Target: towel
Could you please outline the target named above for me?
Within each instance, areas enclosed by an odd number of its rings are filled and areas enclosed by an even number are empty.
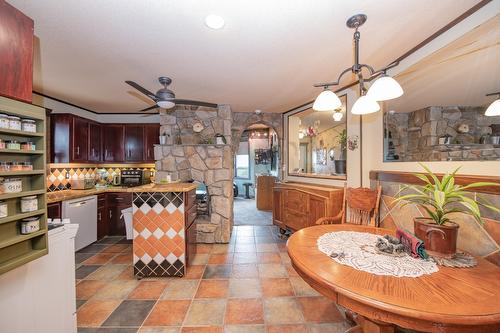
[[[423,259],[428,259],[428,255],[426,251],[425,252],[424,242],[416,237],[411,233],[406,230],[398,228],[396,232],[396,238],[400,239],[401,243],[405,246],[406,250],[412,257],[417,258],[419,257]]]

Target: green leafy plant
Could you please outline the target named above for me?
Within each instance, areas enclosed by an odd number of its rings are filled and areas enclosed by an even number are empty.
[[[340,147],[341,153],[340,159],[345,159],[346,155],[347,143],[347,131],[345,128],[343,131],[338,134],[336,138],[337,142],[337,143]]]
[[[447,173],[440,179],[427,167],[421,163],[419,163],[424,169],[426,173],[413,174],[425,183],[422,185],[406,185],[399,191],[397,195],[406,190],[410,190],[414,193],[403,195],[396,199],[397,202],[404,200],[406,201],[403,205],[414,203],[422,207],[434,221],[437,225],[442,225],[450,221],[447,214],[458,212],[469,214],[473,216],[479,223],[482,223],[481,214],[479,209],[480,205],[500,213],[500,209],[494,206],[485,199],[478,196],[474,197],[472,193],[465,190],[487,186],[500,186],[500,184],[492,182],[478,182],[469,184],[464,186],[455,184],[455,175],[461,167],[456,169],[451,173]]]

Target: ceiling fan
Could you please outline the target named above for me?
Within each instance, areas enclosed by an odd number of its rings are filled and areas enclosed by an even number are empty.
[[[164,86],[160,89],[155,94],[141,86],[133,81],[125,81],[125,82],[145,95],[157,104],[139,111],[142,112],[154,109],[158,107],[166,109],[172,108],[176,105],[191,105],[202,106],[206,107],[217,108],[217,104],[207,102],[175,98],[174,92],[168,88],[172,81],[169,77],[159,77],[158,82]]]

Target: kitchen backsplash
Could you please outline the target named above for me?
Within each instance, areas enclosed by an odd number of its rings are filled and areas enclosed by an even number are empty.
[[[51,168],[47,176],[47,190],[50,192],[71,189],[70,179],[78,179],[91,178],[96,179],[100,173],[109,185],[111,184],[115,176],[120,174],[121,170],[136,169],[143,169],[150,170],[154,172],[154,168],[117,167],[107,168],[89,167],[69,167],[65,168]]]

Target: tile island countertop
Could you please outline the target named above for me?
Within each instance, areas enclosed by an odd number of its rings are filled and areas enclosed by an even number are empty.
[[[133,187],[115,186],[111,186],[100,188],[93,188],[85,190],[65,190],[50,192],[47,193],[47,203],[52,203],[94,195],[111,192],[188,192],[198,187],[195,183],[172,183],[168,184],[149,184]]]

